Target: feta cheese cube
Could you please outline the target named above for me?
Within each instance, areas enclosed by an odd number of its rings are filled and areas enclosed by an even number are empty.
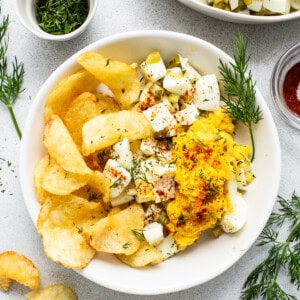
[[[211,75],[206,75],[201,77],[196,83],[196,90],[194,98],[194,103],[198,109],[210,111],[214,111],[218,109],[220,105],[220,93],[218,83],[216,76],[213,74]]]
[[[163,232],[163,228],[162,224],[157,222],[153,222],[146,225],[143,230],[143,234],[145,238],[149,244],[155,246],[159,244],[163,239],[164,237]]]
[[[188,59],[189,58],[185,58],[179,55],[178,54],[181,66],[183,72],[185,77],[186,77],[191,81],[195,81],[199,79],[201,77],[199,73],[189,64]]]
[[[194,104],[189,105],[187,104],[185,109],[178,111],[175,115],[175,119],[182,125],[191,125],[196,121],[199,116],[199,112],[197,108]]]
[[[113,207],[118,206],[122,204],[128,203],[129,202],[133,200],[135,198],[131,195],[130,195],[123,191],[120,195],[116,197],[111,199],[111,204]]]
[[[157,246],[156,245],[156,249],[160,251],[162,255],[164,260],[174,255],[179,251],[177,247],[176,243],[173,237],[171,236],[166,236],[168,237],[164,238],[162,242]]]
[[[165,76],[166,72],[166,68],[164,63],[161,57],[159,52],[155,51],[155,52],[150,53],[146,59],[141,65],[141,70],[144,75],[149,81],[153,82],[157,81]]]
[[[159,141],[159,140],[152,138],[147,138],[142,140],[140,147],[140,149],[144,154],[149,156],[154,155],[157,159],[162,160],[171,160],[172,151],[171,150],[171,146],[172,146],[168,140]]]
[[[187,92],[193,89],[192,85],[188,78],[184,76],[183,72],[182,71],[179,67],[173,67],[175,68],[168,69],[164,78],[163,83],[163,87],[170,92],[176,94],[183,95]]]
[[[263,1],[264,0],[252,0],[252,3],[248,5],[247,6],[248,9],[252,11],[258,12],[262,9]]]
[[[150,122],[154,131],[158,132],[166,128],[174,119],[174,118],[167,108],[163,103],[159,103],[143,111],[144,114]]]
[[[103,173],[110,181],[110,197],[113,198],[118,197],[130,182],[131,180],[131,174],[124,168],[115,160],[109,158],[104,167]]]
[[[237,8],[239,4],[239,0],[229,0],[230,9],[233,10],[235,10]]]

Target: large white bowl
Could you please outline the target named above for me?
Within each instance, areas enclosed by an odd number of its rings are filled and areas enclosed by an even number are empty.
[[[300,11],[291,12],[291,13],[283,15],[265,16],[257,16],[246,14],[242,12],[238,13],[227,11],[213,7],[207,4],[207,0],[177,0],[180,2],[189,7],[206,15],[219,19],[226,21],[238,23],[253,24],[259,24],[270,23],[283,22],[298,19],[300,19]]]
[[[131,268],[123,264],[112,255],[99,253],[84,270],[78,272],[83,276],[103,286],[123,292],[135,294],[159,294],[183,290],[205,282],[217,276],[233,265],[247,250],[254,242],[263,228],[272,210],[277,194],[279,185],[281,164],[280,147],[278,136],[272,117],[262,96],[257,89],[257,101],[263,112],[264,118],[254,129],[254,133],[257,150],[253,167],[256,178],[245,195],[249,210],[249,217],[246,226],[237,234],[224,234],[217,239],[203,236],[196,244],[172,258],[158,265],[140,269]],[[79,69],[76,60],[80,53],[87,51],[98,51],[109,58],[121,60],[129,63],[142,61],[150,51],[159,50],[165,59],[169,59],[178,53],[189,58],[191,63],[204,74],[218,73],[219,59],[230,61],[230,57],[221,50],[209,43],[198,38],[174,32],[158,31],[136,31],[112,36],[98,41],[88,46],[68,59],[49,77],[40,90],[34,100],[29,114],[21,145],[20,166],[20,179],[25,202],[35,225],[40,207],[35,195],[33,180],[33,167],[45,152],[42,141],[43,123],[43,108],[46,97],[57,82],[65,76]],[[249,143],[248,133],[243,127],[238,127],[236,137],[240,142]]]

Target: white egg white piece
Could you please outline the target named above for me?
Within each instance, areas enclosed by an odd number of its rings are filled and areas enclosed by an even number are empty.
[[[252,3],[248,5],[247,6],[248,9],[252,11],[258,12],[262,9],[263,1],[264,0],[252,0]]]
[[[190,104],[192,105],[186,105],[186,108],[175,113],[175,119],[182,125],[191,125],[197,120],[199,116],[199,112],[197,108],[194,104]]]
[[[167,141],[160,141],[154,138],[150,137],[142,140],[140,145],[140,149],[145,155],[150,156],[154,155],[155,156],[160,160],[171,160],[172,151],[167,149],[163,148],[162,143],[167,143]]]
[[[232,210],[224,214],[220,223],[221,227],[223,231],[229,233],[233,233],[238,231],[246,224],[248,216],[248,211],[246,202],[240,193],[237,192],[237,183],[233,181],[232,181],[227,184]]]
[[[154,131],[157,132],[161,131],[164,129],[174,121],[174,118],[167,108],[163,103],[159,103],[143,111],[144,114],[150,122]]]
[[[112,149],[111,156],[114,159],[123,167],[128,170],[130,170],[132,166],[133,158],[132,152],[131,151],[129,142],[127,138],[124,138],[124,139],[114,145]]]
[[[144,75],[149,81],[153,82],[157,81],[165,76],[166,72],[166,68],[164,63],[158,51],[153,53],[152,52],[142,64],[141,62],[141,70]]]
[[[159,250],[160,251],[162,255],[164,260],[165,260],[174,255],[179,251],[177,247],[176,243],[173,237],[172,236],[168,236],[163,239],[163,240],[157,247],[156,245],[157,250]]]
[[[135,196],[127,194],[124,190],[120,195],[114,198],[111,198],[111,203],[112,207],[118,206],[129,202],[133,200]]]
[[[193,89],[192,85],[190,81],[187,77],[185,77],[180,67],[173,67],[175,68],[168,69],[164,78],[163,83],[163,87],[170,92],[176,94],[183,95],[187,92]]]
[[[230,9],[232,10],[236,10],[234,9],[238,8],[239,2],[239,0],[229,0]]]
[[[164,238],[163,231],[163,227],[161,223],[155,222],[153,222],[146,225],[143,230],[143,233],[146,240],[149,244],[155,246],[159,244],[163,239]]]
[[[120,195],[125,188],[127,187],[131,180],[131,174],[124,168],[115,160],[111,159],[108,159],[104,168],[103,173],[110,181],[110,198],[114,198]]]
[[[206,75],[201,77],[196,83],[196,90],[194,98],[194,103],[198,109],[210,111],[214,111],[218,109],[220,106],[220,92],[217,79],[215,75],[211,74],[212,75]]]
[[[269,10],[274,13],[286,14],[290,12],[291,1],[289,0],[263,0],[263,7]]]

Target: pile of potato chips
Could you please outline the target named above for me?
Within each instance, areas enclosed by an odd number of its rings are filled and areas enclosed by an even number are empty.
[[[36,194],[41,206],[37,224],[38,232],[42,238],[45,252],[50,259],[66,267],[80,269],[86,267],[97,251],[102,251],[115,254],[119,259],[130,266],[137,267],[158,263],[163,260],[162,254],[135,233],[144,228],[145,213],[141,205],[137,203],[112,208],[110,202],[110,182],[104,175],[99,159],[99,153],[104,149],[125,138],[130,142],[140,139],[149,137],[153,134],[151,125],[144,114],[130,109],[138,100],[140,89],[140,83],[136,68],[119,61],[113,61],[97,53],[84,53],[78,59],[78,63],[84,68],[76,73],[66,77],[56,85],[46,100],[45,109],[45,122],[43,142],[48,153],[36,165],[34,172],[34,179]],[[100,83],[106,86],[113,92],[114,98],[98,91]]]

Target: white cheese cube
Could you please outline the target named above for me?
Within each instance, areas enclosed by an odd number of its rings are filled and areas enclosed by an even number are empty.
[[[163,239],[164,237],[163,232],[163,228],[162,224],[157,222],[152,222],[154,223],[150,223],[144,227],[143,232],[145,238],[149,244],[155,246],[159,244]]]
[[[128,140],[129,139],[125,138],[121,141],[116,143],[112,148],[111,157],[117,161],[120,165],[128,170],[131,169],[132,165],[133,158],[132,153],[130,149],[130,145]]]
[[[185,58],[179,55],[178,54],[181,66],[183,72],[185,77],[186,77],[191,81],[195,81],[197,80],[202,76],[189,64],[188,59],[189,58]]]
[[[182,125],[191,125],[196,121],[199,116],[199,112],[197,108],[194,104],[190,104],[192,105],[186,105],[186,108],[182,110],[175,113],[175,119]]]
[[[196,83],[196,90],[194,98],[194,103],[198,109],[210,111],[214,111],[218,109],[220,105],[220,93],[218,83],[216,76],[213,74],[211,75],[206,75],[201,77]]]
[[[130,182],[131,180],[131,174],[124,168],[115,160],[111,159],[109,159],[106,163],[105,167],[104,168],[103,173],[110,181],[110,197],[113,198],[118,197]]]
[[[300,0],[291,0],[291,7],[296,10],[300,10]],[[300,98],[299,96],[298,100]]]
[[[290,0],[263,0],[263,7],[269,10],[274,13],[286,14],[290,12],[290,7],[291,3]]]
[[[262,9],[263,1],[264,0],[252,0],[252,3],[247,6],[248,9],[252,11],[258,12]]]
[[[248,212],[247,206],[245,201],[240,193],[237,192],[237,184],[234,182],[229,182],[228,185],[228,191],[231,204],[231,211],[225,213],[222,218],[220,224],[223,230],[228,233],[233,233],[239,231],[245,224],[247,220]]]
[[[165,105],[161,103],[158,104],[153,106],[143,111],[144,114],[150,122],[154,131],[158,132],[166,128],[174,119],[174,118]]]
[[[149,81],[153,82],[157,81],[165,76],[166,72],[166,68],[164,63],[161,57],[159,52],[155,51],[157,52],[154,52],[150,53],[146,60],[141,64],[141,70],[144,75]]]
[[[177,247],[176,243],[173,237],[171,236],[166,236],[168,237],[164,238],[162,242],[157,246],[156,247],[157,250],[161,252],[162,255],[164,260],[174,255],[179,251]]]
[[[185,77],[182,71],[179,67],[173,67],[175,68],[168,69],[164,78],[163,83],[163,87],[170,92],[176,94],[183,95],[187,92],[191,90],[193,88],[191,83],[187,77]]]
[[[157,177],[154,183],[153,189],[155,198],[155,203],[158,203],[170,200],[175,198],[175,184],[174,175],[170,173],[162,176],[161,177]]]

